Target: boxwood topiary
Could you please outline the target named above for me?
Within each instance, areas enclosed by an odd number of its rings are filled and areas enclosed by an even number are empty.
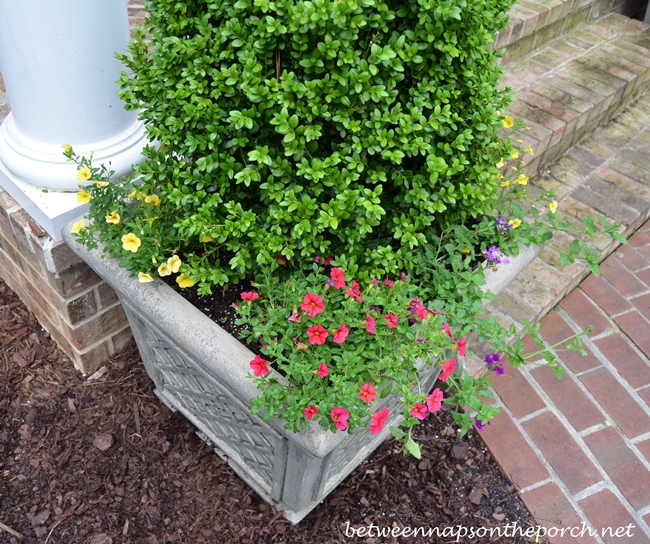
[[[511,153],[512,145],[498,134],[509,95],[497,88],[501,72],[492,45],[494,33],[504,26],[511,0],[337,0],[333,1],[259,0],[154,0],[149,4],[145,30],[137,31],[128,54],[120,57],[130,70],[121,76],[121,96],[131,108],[140,109],[150,137],[161,145],[146,151],[148,160],[136,170],[146,193],[157,192],[161,200],[161,219],[140,224],[152,234],[144,237],[138,258],[145,262],[167,244],[170,250],[185,248],[184,262],[203,289],[250,275],[260,267],[273,269],[281,265],[282,257],[298,265],[320,255],[338,257],[360,276],[402,272],[415,266],[414,250],[427,245],[429,234],[493,211],[498,194],[497,162]],[[174,220],[165,222],[163,208]]]

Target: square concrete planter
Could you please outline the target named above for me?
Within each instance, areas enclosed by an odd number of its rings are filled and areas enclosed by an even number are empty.
[[[254,356],[251,351],[160,280],[143,284],[119,267],[117,260],[102,256],[99,250],[89,251],[75,241],[67,228],[63,234],[68,245],[116,291],[126,313],[148,374],[155,383],[157,396],[172,410],[178,410],[199,429],[199,433],[232,468],[245,481],[266,501],[278,507],[291,522],[297,523],[325,498],[336,486],[390,435],[389,427],[400,423],[401,403],[397,395],[376,402],[376,408],[388,407],[392,415],[383,431],[373,436],[367,428],[357,428],[353,434],[325,432],[316,422],[310,423],[308,430],[296,434],[283,428],[282,422],[274,418],[267,422],[250,412],[250,399],[259,393],[251,379],[249,363]],[[423,390],[430,391],[440,371],[438,366],[421,363],[419,367]]]

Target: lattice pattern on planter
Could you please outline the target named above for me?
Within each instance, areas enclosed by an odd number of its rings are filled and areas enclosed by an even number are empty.
[[[358,465],[358,460],[355,459],[361,451],[368,449],[369,437],[372,437],[368,428],[359,428],[352,436],[348,438],[334,454],[330,460],[325,491],[335,481],[344,476]],[[399,398],[395,398],[385,406],[389,409],[392,416],[386,426],[395,425],[399,418],[395,416],[402,410],[402,404]],[[370,450],[371,452],[377,446],[373,446]],[[369,454],[365,453],[364,457]]]
[[[272,486],[275,460],[275,451],[282,439],[270,429],[262,426],[250,415],[249,409],[232,396],[211,378],[199,370],[193,361],[180,353],[147,327],[144,331],[162,381],[159,386],[168,393],[167,398],[173,398],[177,408],[184,413],[227,455],[256,473],[270,492]]]

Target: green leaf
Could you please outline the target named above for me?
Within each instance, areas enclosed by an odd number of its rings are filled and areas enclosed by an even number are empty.
[[[420,459],[421,457],[421,449],[419,445],[409,437],[408,437],[405,443],[405,447],[409,453],[411,453],[416,459]]]

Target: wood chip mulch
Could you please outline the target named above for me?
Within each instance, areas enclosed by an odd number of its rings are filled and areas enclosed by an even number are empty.
[[[0,542],[12,544],[44,544],[289,543],[398,542],[390,537],[346,537],[346,530],[369,526],[404,527],[503,527],[516,522],[523,529],[535,524],[513,487],[492,459],[478,436],[460,438],[447,410],[429,417],[417,433],[423,448],[422,460],[395,452],[397,445],[390,439],[299,524],[293,527],[276,509],[263,502],[232,470],[197,437],[191,424],[159,403],[134,347],[115,356],[94,375],[83,378],[12,291],[0,281]],[[533,538],[487,537],[459,542],[533,542]],[[399,542],[457,542],[455,537],[399,538]]]

